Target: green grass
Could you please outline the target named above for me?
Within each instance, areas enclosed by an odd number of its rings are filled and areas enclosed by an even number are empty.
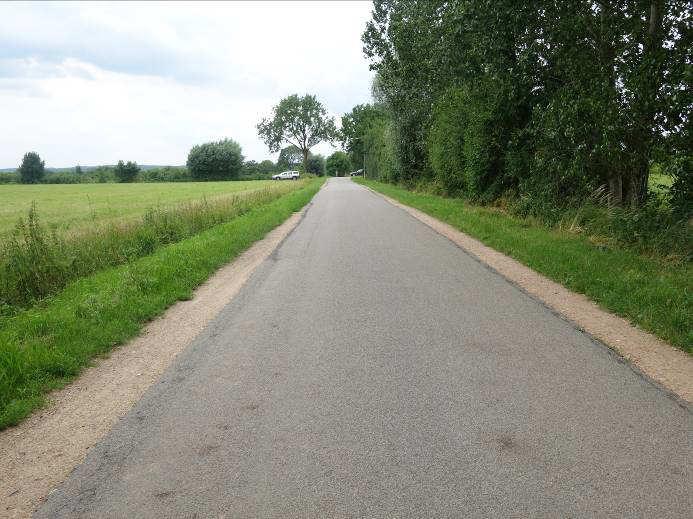
[[[176,206],[152,208],[139,217],[130,217],[127,221],[103,223],[96,222],[92,228],[86,229],[80,227],[69,232],[53,232],[43,224],[42,217],[32,210],[10,235],[0,242],[0,314],[7,315],[28,307],[63,288],[70,281],[99,271],[105,268],[129,262],[137,258],[150,254],[160,246],[177,242],[224,222],[305,185],[306,180],[296,182],[285,182],[268,184],[256,189],[221,195],[211,199],[181,202]]]
[[[193,290],[218,268],[232,259],[310,201],[321,185],[323,179],[315,179],[300,188],[222,224],[182,241],[159,248],[153,254],[75,281],[40,305],[10,317],[0,318],[0,429],[16,424],[32,411],[43,404],[46,392],[62,386],[74,378],[96,355],[103,354],[136,335],[145,323],[160,314],[174,302],[190,298]]]
[[[0,185],[0,237],[9,233],[16,224],[19,217],[26,214],[34,202],[45,223],[58,230],[73,229],[92,226],[95,222],[101,224],[143,215],[152,207],[175,205],[185,201],[198,200],[204,197],[210,199],[223,195],[262,188],[273,181],[236,181],[232,182],[199,182],[74,184]]]
[[[667,262],[657,257],[641,255],[625,248],[600,246],[592,243],[588,236],[549,228],[495,209],[471,205],[462,200],[412,192],[396,186],[358,178],[360,183],[441,220],[478,239],[487,245],[512,257],[533,269],[576,292],[585,294],[604,308],[622,316],[686,352],[693,354],[693,267],[690,262]]]

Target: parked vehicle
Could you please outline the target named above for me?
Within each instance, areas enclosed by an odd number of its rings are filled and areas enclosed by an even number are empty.
[[[351,173],[350,176],[363,176],[363,169],[359,169]]]
[[[285,171],[280,173],[279,173],[272,176],[273,181],[274,180],[298,180],[300,175],[298,171]]]

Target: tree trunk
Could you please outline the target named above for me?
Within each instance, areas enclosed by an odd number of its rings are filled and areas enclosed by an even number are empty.
[[[302,149],[303,159],[303,166],[304,170],[303,172],[304,174],[308,173],[307,167],[308,161],[309,151],[306,147]]]
[[[656,141],[656,125],[658,93],[662,80],[662,28],[663,4],[662,0],[651,0],[649,7],[648,24],[643,47],[641,74],[641,85],[633,106],[633,110],[635,126],[630,149],[634,156],[633,167],[630,174],[627,200],[633,208],[644,204],[648,194],[649,168],[650,157]]]
[[[618,174],[609,178],[609,193],[611,197],[611,202],[616,205],[621,205],[623,200],[623,180],[622,175]]]

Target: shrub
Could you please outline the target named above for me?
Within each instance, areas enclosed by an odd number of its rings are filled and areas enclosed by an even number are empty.
[[[187,164],[188,169],[193,179],[198,180],[230,180],[237,179],[241,171],[243,164],[243,158],[240,145],[231,139],[226,139],[216,142],[212,142],[194,146],[188,155]]]
[[[192,178],[187,168],[183,166],[165,166],[161,167],[151,168],[145,170],[141,170],[139,174],[139,180],[143,182],[180,182],[191,181]]]

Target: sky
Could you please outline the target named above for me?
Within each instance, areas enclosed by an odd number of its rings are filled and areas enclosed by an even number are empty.
[[[49,167],[112,164],[120,160],[132,160],[141,164],[184,165],[189,149],[196,144],[230,137],[240,143],[247,160],[277,159],[257,136],[256,125],[282,97],[295,93],[316,95],[336,119],[357,104],[369,102],[372,76],[359,39],[370,16],[370,2],[345,2],[181,3],[0,3],[0,168],[17,167],[26,151],[37,151]],[[323,143],[311,151],[327,154],[335,148]]]

